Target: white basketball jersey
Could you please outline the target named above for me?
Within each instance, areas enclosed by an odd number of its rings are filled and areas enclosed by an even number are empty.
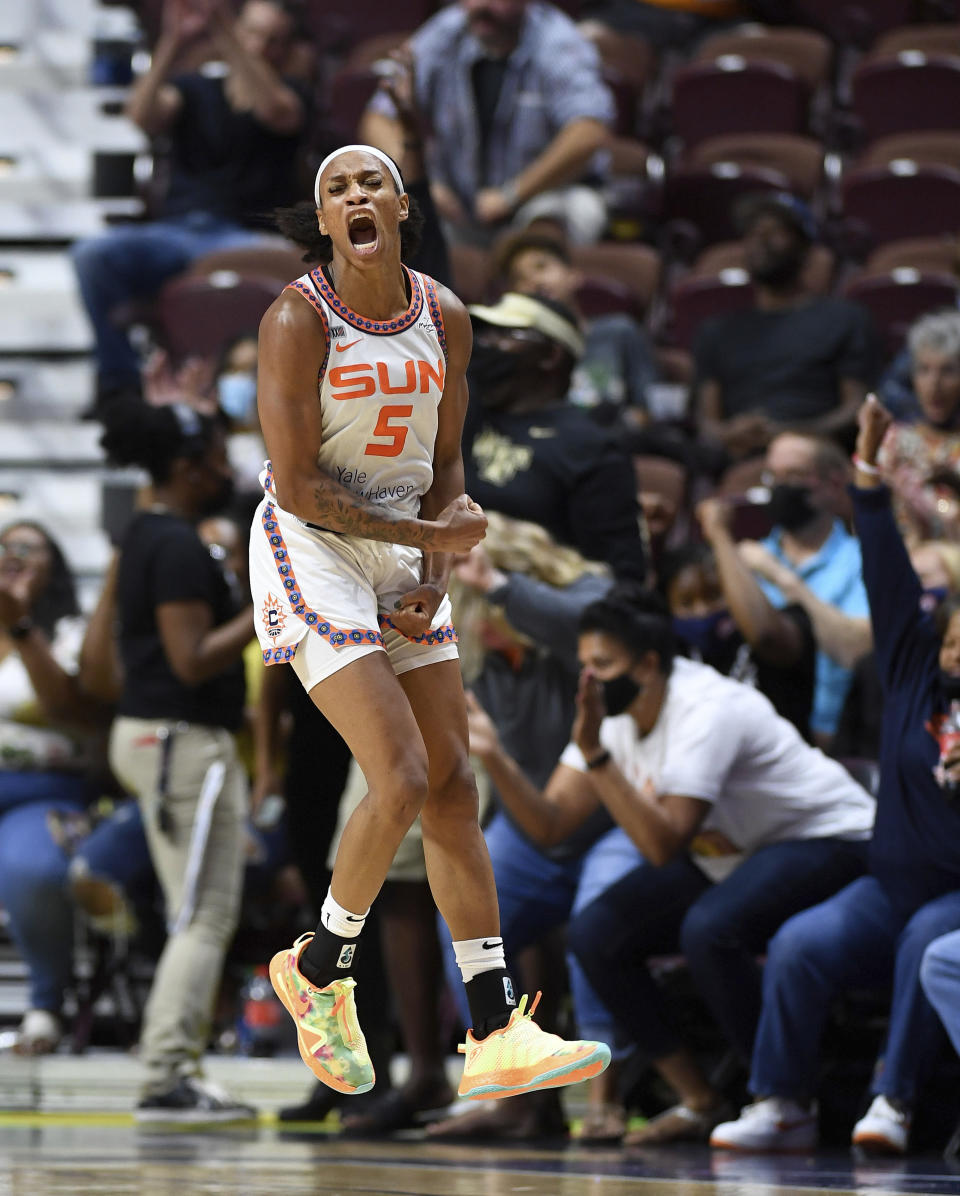
[[[328,351],[320,373],[319,389],[322,417],[322,442],[317,461],[319,468],[359,496],[410,517],[418,515],[420,498],[432,486],[434,450],[446,367],[446,347],[436,282],[403,266],[409,280],[411,300],[408,310],[394,321],[377,322],[355,313],[340,300],[319,267],[290,284],[313,305],[325,325]]]

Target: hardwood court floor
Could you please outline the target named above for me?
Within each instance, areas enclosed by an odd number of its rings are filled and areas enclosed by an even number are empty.
[[[960,1196],[960,1172],[937,1158],[867,1163],[853,1161],[847,1151],[778,1159],[711,1155],[705,1148],[670,1149],[629,1156],[620,1151],[548,1150],[458,1147],[409,1141],[368,1144],[340,1141],[316,1134],[285,1136],[266,1126],[215,1132],[173,1132],[137,1129],[127,1116],[0,1114],[0,1196],[283,1196],[511,1196],[522,1193],[528,1196],[793,1196],[818,1191],[865,1196],[920,1193]]]

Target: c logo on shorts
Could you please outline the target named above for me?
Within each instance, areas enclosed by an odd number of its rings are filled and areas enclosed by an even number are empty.
[[[287,616],[281,604],[281,599],[269,593],[268,594],[262,608],[262,619],[266,633],[269,637],[274,638],[280,635],[284,628]]]

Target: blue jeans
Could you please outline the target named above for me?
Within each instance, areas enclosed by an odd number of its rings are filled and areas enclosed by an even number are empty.
[[[75,860],[81,862],[89,874],[109,881],[128,892],[142,887],[154,874],[139,804],[135,800],[129,799],[119,804],[110,815],[96,824],[90,833],[76,849]]]
[[[564,862],[553,861],[537,849],[502,813],[497,813],[487,828],[485,836],[495,876],[500,912],[501,930],[507,958],[565,923],[619,877],[636,867],[641,854],[620,828],[611,829],[580,856]],[[570,981],[579,1034],[587,1038],[614,1044],[615,1030],[613,1019],[597,997],[575,960],[569,957]],[[471,1024],[463,984],[446,927],[440,923],[446,975],[465,1025]]]
[[[257,243],[262,236],[235,223],[198,211],[180,218],[120,226],[101,236],[79,241],[72,247],[71,254],[83,300],[93,327],[98,374],[101,388],[139,386],[139,359],[125,331],[111,320],[114,309],[130,300],[154,294],[168,278],[184,271],[196,258],[215,250]]]
[[[770,944],[764,980],[763,1011],[757,1033],[750,1084],[751,1092],[808,1101],[815,1096],[819,1066],[819,1042],[826,1017],[835,995],[853,986],[894,984],[883,1064],[874,1078],[873,1092],[911,1104],[924,1075],[943,1047],[943,1029],[920,985],[920,966],[927,946],[940,935],[960,928],[960,891],[950,892],[923,905],[908,918],[897,912],[876,878],[865,875],[833,897],[787,921]]]
[[[920,977],[922,986],[927,998],[937,1012],[951,1040],[955,1051],[960,1055],[960,929],[934,940],[925,950],[921,964]]]
[[[17,805],[0,812],[0,903],[8,913],[10,933],[29,971],[30,1007],[59,1014],[65,990],[72,978],[74,921],[73,906],[66,887],[68,859],[54,842],[47,827],[47,815],[52,810],[66,813],[84,809],[87,797],[86,785],[82,778],[69,778],[75,783],[76,793],[72,798],[65,791],[71,785],[58,784],[58,795]]]
[[[756,959],[784,919],[835,891],[864,870],[867,844],[832,839],[781,842],[763,847],[743,861],[729,877],[715,885],[685,853],[659,868],[645,862],[603,893],[570,924],[568,942],[600,999],[631,1039],[651,1061],[675,1053],[683,1045],[668,1015],[660,989],[645,964],[649,956],[682,952],[699,992],[725,1036],[745,1061],[750,1058],[761,1002],[761,973]]]

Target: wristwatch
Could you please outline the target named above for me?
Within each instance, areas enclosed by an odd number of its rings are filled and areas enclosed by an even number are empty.
[[[15,641],[19,641],[25,639],[33,629],[34,625],[33,620],[28,616],[23,616],[8,629],[8,634],[11,639]]]
[[[594,757],[586,761],[586,769],[592,770],[605,766],[611,759],[611,753],[605,749]]]

